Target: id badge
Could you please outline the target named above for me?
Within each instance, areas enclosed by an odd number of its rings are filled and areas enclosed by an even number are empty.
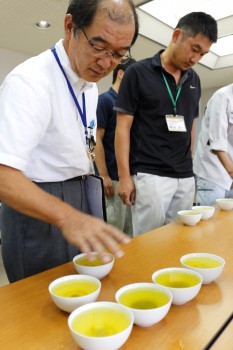
[[[184,117],[180,115],[165,115],[166,121],[168,128],[169,131],[174,132],[187,132],[187,130],[185,124]]]

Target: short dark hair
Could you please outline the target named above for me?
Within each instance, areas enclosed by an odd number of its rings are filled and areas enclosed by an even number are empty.
[[[102,3],[106,2],[106,0],[70,0],[66,14],[71,14],[73,22],[75,25],[75,34],[83,28],[87,28],[92,24],[96,14],[99,9],[104,9],[108,11],[108,7],[106,9],[104,4],[102,7]],[[127,0],[128,4],[132,11],[133,18],[135,25],[135,32],[131,44],[132,45],[134,44],[137,38],[139,29],[139,25],[138,16],[134,4],[132,0]],[[115,16],[115,20],[127,20],[121,16]],[[109,14],[114,21],[113,13]],[[130,18],[130,12],[129,15]]]
[[[214,44],[217,40],[218,33],[217,24],[216,20],[210,15],[203,12],[191,12],[182,17],[179,21],[175,29],[178,28],[183,29],[186,35],[189,36],[193,37],[199,34],[201,34],[206,37]]]
[[[119,63],[115,69],[113,71],[113,77],[112,84],[114,84],[116,80],[119,69],[120,70],[126,71],[127,68],[132,64],[136,62],[136,60],[131,57],[127,63],[123,64]]]

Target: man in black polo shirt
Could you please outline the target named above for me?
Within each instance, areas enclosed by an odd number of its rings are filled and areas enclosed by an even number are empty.
[[[128,205],[132,205],[133,225],[133,233],[137,235],[168,223],[177,218],[177,211],[191,208],[195,190],[191,156],[194,134],[194,119],[199,115],[199,101],[201,93],[200,80],[197,74],[191,67],[201,59],[209,50],[212,44],[217,41],[217,23],[211,16],[202,12],[193,12],[180,19],[173,33],[171,41],[167,48],[159,52],[154,56],[138,62],[131,66],[125,74],[120,87],[115,108],[118,113],[116,135],[116,152],[119,180],[118,192],[123,202]]]

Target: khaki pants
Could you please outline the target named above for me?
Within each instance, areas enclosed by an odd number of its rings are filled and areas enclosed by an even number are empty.
[[[131,207],[129,206],[124,205],[117,193],[117,189],[118,181],[113,181],[114,188],[115,190],[115,194],[114,196],[110,198],[106,198],[106,204],[107,222],[118,228],[130,236],[132,236],[132,222]]]
[[[194,200],[195,188],[195,184],[194,177],[176,179],[174,178],[164,177],[142,173],[139,173],[133,177],[136,191],[136,199],[135,203],[132,207],[133,235],[136,236],[143,233],[164,225],[173,221],[178,218],[177,212],[181,210],[191,209]]]

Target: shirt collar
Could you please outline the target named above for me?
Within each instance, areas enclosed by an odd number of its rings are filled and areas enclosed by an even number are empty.
[[[81,91],[82,89],[82,92],[93,87],[94,83],[86,81],[78,76],[73,70],[70,63],[69,58],[65,50],[63,43],[63,39],[60,39],[56,44],[55,46],[59,59],[66,74],[72,86],[74,86],[77,90],[77,88]]]
[[[166,50],[163,49],[159,51],[152,57],[152,66],[157,69],[159,68],[162,69],[161,58],[160,59],[161,54]],[[181,75],[181,79],[180,83],[184,83],[184,81],[186,81],[191,70],[191,68],[189,68],[185,71],[182,71]]]
[[[117,98],[117,93],[111,86],[109,90],[109,91],[111,95],[115,98]]]

